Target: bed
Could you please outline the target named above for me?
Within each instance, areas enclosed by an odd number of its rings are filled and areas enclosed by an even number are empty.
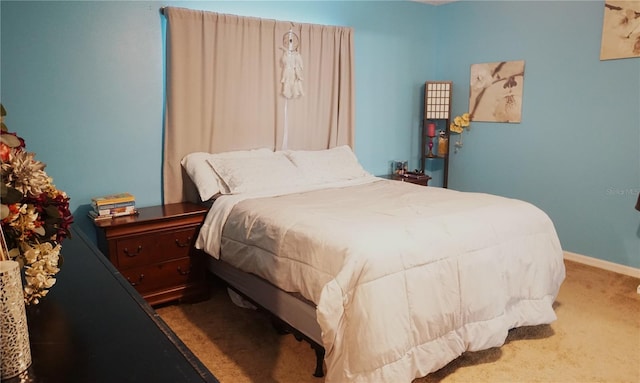
[[[501,346],[511,328],[551,323],[556,317],[552,306],[565,275],[562,249],[552,222],[542,210],[524,201],[480,193],[471,193],[416,185],[375,177],[363,170],[348,145],[327,150],[274,152],[267,150],[241,151],[221,154],[195,153],[184,158],[182,164],[205,201],[216,195],[195,245],[210,255],[210,270],[241,294],[273,313],[325,350],[326,382],[408,382],[437,370],[466,351],[476,351]]]

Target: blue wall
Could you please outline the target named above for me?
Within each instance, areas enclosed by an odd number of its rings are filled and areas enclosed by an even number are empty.
[[[437,64],[437,75],[454,80],[454,115],[469,109],[469,68],[471,64],[509,60],[525,60],[525,75],[521,124],[473,123],[471,131],[464,134],[464,148],[452,157],[450,171],[450,187],[463,190],[487,192],[526,200],[539,206],[550,215],[555,224],[565,250],[633,267],[640,267],[640,212],[633,210],[640,187],[640,58],[599,61],[604,6],[602,1],[484,1],[453,3],[438,7],[438,20],[444,32],[437,50],[445,52]]]
[[[522,124],[475,123],[464,138],[464,148],[452,157],[449,181],[452,188],[493,193],[527,200],[546,210],[555,222],[565,250],[635,267],[640,267],[640,214],[632,210],[640,185],[640,59],[598,61],[604,2],[459,2],[437,6],[408,2],[353,1],[347,2],[0,2],[0,6],[1,36],[0,97],[8,112],[7,125],[26,139],[28,149],[44,162],[58,187],[70,194],[77,223],[87,231],[93,230],[85,215],[91,197],[112,192],[128,191],[136,195],[139,207],[161,204],[162,115],[163,105],[163,51],[161,6],[169,5],[292,21],[351,26],[355,29],[356,75],[356,153],[365,167],[374,174],[385,174],[392,159],[409,159],[411,168],[418,167],[422,88],[425,80],[454,80],[454,114],[468,110],[469,64],[506,60],[526,60]]]

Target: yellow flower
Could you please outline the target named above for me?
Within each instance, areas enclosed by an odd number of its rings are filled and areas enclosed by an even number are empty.
[[[465,113],[463,114],[455,117],[450,125],[450,131],[456,133],[461,134],[465,128],[469,129],[468,128],[470,125],[470,118],[469,113]]]
[[[470,125],[470,117],[469,113],[463,113],[463,114],[454,118],[452,123],[451,123],[449,128],[451,132],[455,133],[460,134],[460,138],[455,144],[455,153],[463,146],[462,139],[462,134],[465,129],[469,129]]]
[[[461,134],[463,130],[463,128],[459,126],[454,123],[453,122],[450,126],[450,131],[456,133]]]
[[[468,127],[470,124],[470,118],[469,113],[465,113],[460,116],[461,124],[464,127]]]

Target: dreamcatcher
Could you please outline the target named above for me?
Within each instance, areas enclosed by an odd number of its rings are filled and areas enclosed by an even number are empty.
[[[282,82],[282,94],[285,98],[284,115],[284,127],[282,149],[288,149],[288,100],[298,98],[304,95],[302,83],[303,78],[302,75],[303,64],[302,57],[298,51],[300,40],[298,35],[290,29],[283,36],[283,55],[281,59],[282,73],[281,84]]]
[[[289,28],[289,31],[283,35],[283,55],[281,59],[281,64],[283,68],[281,81],[282,85],[282,95],[287,99],[302,97],[304,94],[302,83],[302,72],[303,66],[302,57],[298,51],[299,41],[298,35]]]

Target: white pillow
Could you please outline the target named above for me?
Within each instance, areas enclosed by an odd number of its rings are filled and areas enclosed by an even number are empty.
[[[210,158],[206,160],[213,168],[226,185],[227,190],[222,192],[224,194],[234,194],[265,191],[266,190],[282,189],[293,186],[298,186],[305,183],[305,177],[299,170],[287,157],[280,153],[275,153],[274,155],[265,157],[225,158]]]
[[[216,173],[212,167],[206,160],[210,158],[235,158],[272,156],[275,152],[266,148],[260,149],[237,151],[233,151],[218,153],[195,152],[187,155],[181,160],[181,164],[195,185],[202,201],[207,201],[216,195],[224,191],[228,192],[224,183]]]
[[[308,177],[312,179],[314,183],[321,183],[334,182],[353,179],[370,176],[368,172],[363,169],[349,145],[345,145],[324,150],[306,151],[299,151],[291,150],[284,152],[294,164]]]

